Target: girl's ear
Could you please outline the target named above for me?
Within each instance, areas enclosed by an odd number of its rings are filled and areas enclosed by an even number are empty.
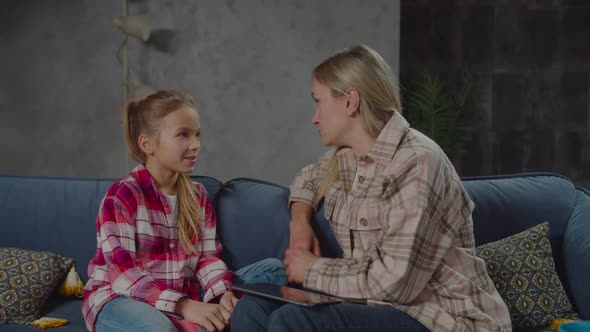
[[[152,155],[153,153],[153,143],[151,139],[146,135],[145,134],[141,134],[138,138],[138,145],[141,150],[147,155]]]
[[[357,90],[353,88],[348,88],[346,91],[345,97],[347,98],[346,107],[347,114],[350,116],[354,116],[359,110],[360,100],[360,96]]]

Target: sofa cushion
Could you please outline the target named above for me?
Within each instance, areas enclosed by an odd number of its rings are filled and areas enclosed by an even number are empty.
[[[63,318],[68,320],[68,324],[62,327],[48,329],[45,331],[54,332],[87,332],[81,311],[82,303],[82,299],[72,298],[67,298],[51,297],[43,308],[44,316],[47,317],[56,317]],[[32,325],[4,324],[6,325],[0,325],[0,331],[5,332],[40,332],[39,328]]]
[[[19,324],[28,324],[41,316],[41,309],[56,287],[65,277],[73,262],[71,258],[66,258],[51,252],[41,251],[34,251],[15,248],[0,248],[0,322],[4,321]]]
[[[487,270],[497,289],[510,311],[512,324],[517,327],[541,327],[550,325],[555,319],[577,319],[578,315],[574,311],[566,293],[554,268],[554,262],[548,237],[549,231],[549,223],[543,223],[529,229],[501,240],[477,247],[477,254],[486,261]]]

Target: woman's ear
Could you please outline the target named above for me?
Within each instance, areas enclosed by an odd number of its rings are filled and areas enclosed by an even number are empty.
[[[138,138],[138,142],[137,142],[139,147],[146,155],[150,155],[153,154],[153,143],[151,139],[146,135],[145,134],[141,134]]]
[[[347,113],[349,116],[353,116],[359,111],[360,101],[360,96],[357,90],[353,88],[348,88],[346,91],[345,97],[347,98],[346,109]]]

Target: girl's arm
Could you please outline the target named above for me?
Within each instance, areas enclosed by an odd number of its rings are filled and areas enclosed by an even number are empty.
[[[197,280],[205,292],[203,298],[203,302],[207,302],[222,295],[229,290],[231,285],[232,273],[228,271],[226,264],[221,259],[222,246],[216,235],[216,217],[208,194],[203,185],[197,183],[197,192],[199,192],[199,204],[203,207],[205,219],[203,220],[202,231],[200,239],[200,245],[202,252],[195,271]]]
[[[146,207],[137,207],[135,203],[123,202],[116,196],[106,196],[102,203],[97,220],[100,245],[102,252],[103,262],[97,261],[100,265],[106,266],[106,273],[112,289],[116,294],[133,298],[149,304],[162,311],[169,312],[174,312],[177,301],[186,295],[157,284],[146,271],[142,263],[136,260],[136,225],[134,214],[143,212],[139,211]],[[131,213],[130,209],[137,210]]]

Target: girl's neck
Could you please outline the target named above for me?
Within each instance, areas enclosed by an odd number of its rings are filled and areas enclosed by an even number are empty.
[[[169,195],[176,195],[177,191],[177,182],[179,174],[178,172],[172,172],[152,163],[148,162],[144,165],[149,172],[153,180],[156,187],[163,193]]]

